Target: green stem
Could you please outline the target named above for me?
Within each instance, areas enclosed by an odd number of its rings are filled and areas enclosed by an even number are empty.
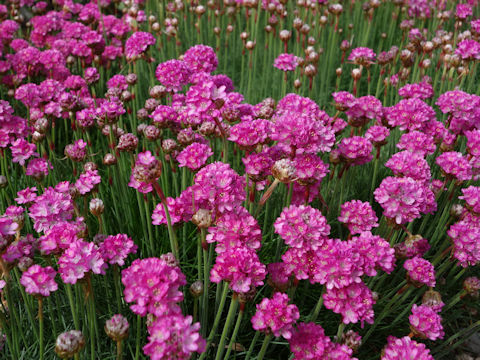
[[[38,309],[39,327],[39,331],[40,351],[40,360],[44,360],[44,338],[43,334],[44,330],[44,326],[43,307],[43,298],[39,296],[38,301]]]
[[[215,337],[217,328],[219,324],[225,303],[228,293],[228,283],[224,283],[223,286],[223,291],[221,297],[220,303],[211,331],[207,340],[207,342],[205,350],[200,357],[199,360],[203,360],[207,356],[208,350],[211,345],[214,338]]]
[[[253,350],[260,335],[260,332],[258,331],[257,330],[253,338],[247,353],[245,359],[245,360],[249,360],[252,354]]]
[[[241,307],[238,315],[237,318],[237,319],[233,332],[232,337],[231,337],[227,352],[224,359],[229,359],[230,354],[235,343],[236,337],[237,335],[241,324],[244,311],[243,311]]]
[[[265,354],[269,344],[272,337],[272,335],[270,334],[268,335],[266,335],[261,348],[259,354],[257,358],[257,360],[262,360]]]
[[[225,323],[218,346],[216,355],[215,360],[221,360],[225,349],[225,346],[226,338],[230,330],[231,324],[235,316],[238,303],[238,297],[234,294],[231,301],[227,316]]]

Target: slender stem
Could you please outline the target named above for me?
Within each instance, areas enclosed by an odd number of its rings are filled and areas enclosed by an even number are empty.
[[[253,350],[260,335],[260,332],[258,331],[257,330],[253,338],[247,353],[245,359],[245,360],[249,360],[252,354]]]
[[[268,335],[266,335],[261,348],[259,354],[257,358],[257,360],[262,360],[265,354],[269,344],[272,337],[272,335],[270,334]]]
[[[207,356],[208,350],[211,345],[214,338],[215,337],[217,328],[219,324],[225,303],[228,293],[228,283],[224,283],[223,286],[223,291],[221,297],[220,303],[211,331],[209,335],[204,353],[200,356],[199,360],[203,360]]]
[[[219,360],[223,359],[222,356],[225,349],[225,346],[226,338],[230,330],[231,324],[234,318],[236,311],[238,303],[238,297],[234,294],[231,301],[227,316],[225,323],[218,346],[216,355],[215,360]]]
[[[120,340],[118,341],[117,342],[117,360],[122,360],[122,352],[123,348],[122,345],[122,341]]]
[[[141,325],[142,319],[140,315],[137,315],[137,319],[136,338],[136,345],[135,356],[135,360],[138,360],[140,356],[141,340]]]
[[[242,320],[243,314],[244,312],[242,308],[242,304],[240,305],[241,307],[239,313],[237,317],[236,323],[230,341],[227,352],[224,359],[229,359],[230,354],[235,343],[236,337],[238,333]]]
[[[38,309],[39,327],[39,331],[40,351],[40,360],[44,360],[44,338],[43,334],[44,330],[44,326],[43,307],[43,298],[39,296],[38,301]]]

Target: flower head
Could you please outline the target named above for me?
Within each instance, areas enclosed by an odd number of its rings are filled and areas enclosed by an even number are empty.
[[[436,313],[432,308],[426,305],[422,305],[418,306],[415,303],[412,308],[412,313],[409,317],[410,326],[413,333],[420,338],[433,340],[442,339],[444,335],[443,328],[441,324],[442,317]]]
[[[36,264],[29,267],[28,270],[23,273],[20,282],[25,288],[26,292],[31,295],[40,295],[47,298],[50,294],[58,289],[58,286],[54,279],[57,272],[50,266],[44,268]]]

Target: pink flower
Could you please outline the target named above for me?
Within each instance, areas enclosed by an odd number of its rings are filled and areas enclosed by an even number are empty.
[[[202,168],[196,175],[194,180],[194,184],[192,188],[194,197],[196,203],[205,203],[205,208],[212,209],[221,213],[232,210],[240,205],[245,199],[245,179],[239,176],[235,171],[231,169],[230,165],[220,162],[214,162]]]
[[[427,161],[420,155],[406,150],[395,154],[385,163],[385,166],[391,169],[395,176],[400,177],[409,177],[420,182],[425,183],[430,180],[431,176],[430,168]]]
[[[201,72],[210,73],[216,70],[218,64],[218,60],[214,50],[210,47],[205,45],[195,45],[187,50],[184,55],[183,60],[188,67],[194,72]]]
[[[375,147],[381,146],[387,143],[387,139],[390,134],[390,130],[384,126],[374,125],[369,128],[365,133],[365,138],[371,142]]]
[[[156,69],[155,75],[157,79],[160,83],[166,87],[167,91],[171,91],[176,92],[181,91],[183,86],[189,82],[191,75],[191,70],[185,62],[180,60],[172,59],[158,65]]]
[[[419,98],[410,98],[402,100],[394,106],[385,109],[385,117],[391,127],[398,127],[402,130],[420,130],[425,128],[429,122],[436,120],[436,115],[434,109]]]
[[[333,344],[328,336],[325,335],[324,330],[321,326],[314,323],[299,323],[293,332],[289,342],[291,352],[294,354],[294,359],[299,360],[311,360],[324,359]]]
[[[84,195],[89,193],[101,182],[101,178],[98,174],[98,170],[88,170],[86,171],[80,175],[79,179],[76,181],[75,186],[81,195]]]
[[[434,360],[433,356],[430,354],[430,350],[426,348],[425,344],[419,343],[407,336],[400,338],[389,336],[387,344],[382,351],[381,360]]]
[[[20,282],[25,288],[25,290],[28,294],[37,296],[40,295],[44,297],[49,297],[50,293],[55,291],[59,288],[55,280],[56,271],[52,267],[48,266],[44,268],[36,264],[29,267],[28,270],[23,273]]]
[[[208,145],[195,142],[189,145],[184,149],[177,155],[176,159],[179,163],[179,167],[188,167],[190,170],[195,171],[202,167],[206,162],[209,157],[213,155],[213,151],[211,149]]]
[[[371,276],[377,275],[377,269],[381,269],[387,273],[391,273],[395,266],[395,251],[386,240],[377,235],[374,235],[368,231],[362,233],[357,237],[353,237],[350,241],[353,251],[353,261],[356,268],[366,275]]]
[[[334,99],[336,108],[340,111],[345,111],[349,109],[355,105],[356,100],[355,96],[348,92],[344,91],[339,91],[341,92],[336,92],[332,93],[332,95]]]
[[[429,154],[434,154],[436,147],[433,137],[421,132],[417,131],[410,131],[410,132],[403,134],[400,139],[396,146],[398,148],[402,150],[407,150],[413,153],[418,154],[423,157]]]
[[[50,162],[42,158],[35,158],[30,160],[27,166],[26,173],[27,176],[31,176],[38,181],[41,181],[44,177],[48,175],[49,171],[49,169],[53,169],[53,167],[50,163]]]
[[[275,291],[281,291],[279,292],[285,291],[288,289],[290,281],[290,277],[286,270],[286,266],[282,261],[277,263],[272,263],[267,265],[267,270],[269,277],[267,283],[275,289]]]
[[[280,70],[285,71],[283,72],[290,71],[294,71],[298,65],[299,58],[293,54],[283,53],[278,56],[275,60],[273,66]]]
[[[125,261],[129,254],[136,253],[137,247],[134,243],[132,239],[125,234],[118,234],[116,235],[111,235],[105,238],[103,242],[100,244],[99,249],[105,262],[107,262],[110,264],[115,264],[119,266],[124,266]]]
[[[10,147],[12,154],[12,160],[14,163],[18,163],[22,166],[24,166],[26,161],[32,156],[36,156],[38,155],[35,151],[37,145],[28,143],[26,140],[20,138],[14,141],[13,141]]]
[[[66,145],[64,151],[66,156],[70,158],[73,161],[80,162],[84,160],[87,155],[86,146],[87,148],[87,143],[81,139],[79,139],[72,144]]]
[[[371,63],[375,62],[376,55],[374,51],[372,49],[364,47],[359,47],[352,50],[348,58],[348,60],[353,62],[358,65],[370,66],[372,64]]]
[[[321,246],[328,237],[330,233],[330,227],[327,223],[326,218],[322,215],[320,211],[309,206],[298,206],[293,205],[284,209],[274,224],[275,232],[280,235],[287,245],[292,247],[301,248],[307,250],[312,249],[314,250]]]
[[[71,197],[68,193],[62,193],[57,191],[50,187],[46,189],[44,193],[36,198],[29,210],[29,215],[34,221],[34,229],[38,232],[46,230],[59,221],[63,221],[70,220],[73,216],[73,203]]]
[[[364,124],[373,119],[381,119],[383,114],[383,110],[382,103],[376,97],[369,95],[358,98],[355,98],[353,102],[346,112],[347,115],[353,119],[353,123],[357,123]]]
[[[19,225],[10,218],[8,217],[0,217],[0,236],[2,237],[10,235],[15,235],[16,231],[19,229]]]
[[[374,193],[376,201],[381,205],[384,210],[384,215],[389,218],[394,219],[397,224],[403,224],[411,221],[419,217],[421,212],[427,211],[426,206],[429,201],[427,192],[432,191],[420,183],[409,177],[402,178],[386,177]]]
[[[444,175],[455,178],[461,181],[467,181],[471,179],[472,175],[472,166],[468,161],[460,152],[446,152],[438,156],[436,160],[436,164],[439,165]]]
[[[452,225],[447,232],[448,236],[452,239],[454,248],[453,251],[453,255],[459,262],[462,267],[473,266],[480,262],[480,243],[478,240],[480,237],[480,227],[468,218],[467,217],[462,220]]]
[[[161,163],[154,157],[150,151],[146,151],[138,154],[136,159],[134,168],[132,170],[132,174],[130,179],[129,186],[135,188],[139,191],[143,193],[147,193],[152,191],[152,187],[151,183],[155,181],[160,177],[161,173]]]
[[[256,330],[265,332],[268,334],[272,334],[277,337],[282,335],[286,340],[290,339],[292,335],[293,325],[299,318],[300,315],[297,306],[293,304],[289,305],[289,299],[287,294],[277,292],[273,294],[272,299],[264,298],[261,303],[256,305],[257,310],[255,314],[251,319],[252,326]]]
[[[150,46],[155,44],[156,40],[154,36],[147,32],[135,32],[129,37],[125,43],[125,56],[128,61],[135,60],[144,54]]]
[[[351,234],[358,234],[364,231],[370,231],[374,227],[378,227],[378,219],[369,202],[362,202],[359,200],[352,200],[341,205],[341,212],[338,220],[343,223],[347,226]]]
[[[84,278],[86,273],[91,272],[95,274],[105,274],[105,269],[107,266],[104,261],[98,248],[94,243],[81,240],[73,241],[58,260],[59,272],[62,279],[65,283],[74,284],[80,279]]]
[[[417,336],[423,339],[428,339],[432,340],[443,339],[444,334],[443,329],[441,322],[442,318],[430,307],[426,305],[422,305],[418,306],[415,303],[412,308],[412,313],[409,317],[409,320],[412,332]]]
[[[461,199],[465,200],[467,206],[469,210],[476,214],[480,214],[480,187],[474,186],[470,186],[461,190],[463,195],[458,198]]]
[[[230,288],[237,293],[247,293],[252,289],[263,284],[266,273],[265,265],[261,263],[256,252],[244,246],[238,247],[228,248],[224,251],[218,254],[214,265],[210,273],[210,281],[217,283],[224,281],[230,283]]]
[[[243,207],[238,207],[235,211],[226,213],[217,218],[215,226],[209,228],[206,240],[209,243],[216,242],[216,252],[221,253],[227,251],[232,248],[246,247],[252,250],[257,250],[260,248],[262,239],[261,230],[255,218]]]
[[[45,235],[41,236],[38,240],[40,250],[42,254],[61,254],[65,250],[69,248],[72,243],[80,239],[79,234],[84,228],[83,219],[81,218],[74,222],[58,221],[45,231]]]
[[[408,280],[412,281],[414,285],[416,284],[420,285],[424,284],[430,287],[435,287],[436,282],[435,279],[435,272],[434,267],[429,261],[424,259],[420,257],[414,257],[414,258],[406,260],[403,266],[407,270],[407,274]]]
[[[34,187],[28,188],[28,187],[24,189],[17,192],[17,198],[15,198],[15,201],[19,204],[29,204],[33,202],[37,196],[36,193],[37,189],[38,188]]]
[[[432,97],[434,93],[432,85],[429,82],[424,81],[412,84],[407,84],[398,90],[399,95],[405,98],[414,98],[427,99]]]
[[[130,307],[132,311],[136,314],[144,316],[148,313],[158,316],[180,314],[182,309],[175,303],[183,301],[183,294],[178,288],[186,284],[186,279],[177,264],[167,254],[159,258],[155,258],[137,259],[127,268],[122,271],[122,282],[125,288],[124,291],[125,301],[128,303],[134,303]]]
[[[371,142],[363,137],[357,136],[342,139],[341,143],[339,144],[338,149],[342,158],[347,163],[351,165],[361,165],[371,161],[373,157],[371,153],[373,148]]]
[[[235,125],[230,128],[230,135],[228,140],[235,142],[237,144],[242,148],[247,149],[253,149],[256,145],[266,143],[268,140],[273,124],[268,120],[260,119],[256,119],[252,120],[243,121]]]
[[[327,289],[326,293],[323,294],[324,302],[325,307],[333,311],[342,315],[344,324],[361,322],[363,327],[363,322],[365,321],[370,324],[373,324],[374,320],[374,315],[373,306],[375,303],[370,290],[363,282],[358,283],[353,283],[347,287]]]
[[[310,185],[318,183],[329,173],[328,165],[324,163],[320,157],[315,154],[298,154],[294,159],[296,171],[297,180],[299,184],[304,185]]]
[[[154,360],[174,359],[179,360],[187,360],[191,358],[193,352],[201,353],[205,350],[206,342],[199,334],[200,326],[198,322],[192,325],[192,316],[185,317],[180,314],[171,314],[158,317],[148,327],[148,342],[143,348],[144,353]]]

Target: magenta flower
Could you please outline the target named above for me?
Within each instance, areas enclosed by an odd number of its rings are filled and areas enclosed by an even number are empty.
[[[158,65],[156,69],[155,75],[157,79],[160,83],[166,87],[167,91],[171,91],[176,92],[181,91],[183,86],[189,82],[191,75],[191,70],[185,62],[180,60],[172,59]]]
[[[229,283],[232,290],[238,293],[246,293],[258,286],[263,285],[263,281],[266,275],[266,268],[264,264],[260,262],[257,253],[253,250],[246,247],[247,246],[228,248],[217,255],[215,263],[210,272],[210,281],[218,283],[223,280]]]
[[[46,230],[59,221],[66,221],[72,219],[73,215],[73,203],[71,197],[68,193],[62,193],[57,191],[50,187],[46,189],[44,193],[36,198],[29,210],[29,215],[34,221],[34,229],[38,232]]]
[[[421,130],[425,128],[429,122],[436,120],[436,115],[434,109],[419,98],[410,98],[402,100],[394,106],[385,109],[385,117],[391,127],[398,127],[402,130]]]
[[[409,177],[422,183],[426,183],[430,180],[431,176],[430,168],[427,161],[420,155],[406,150],[395,154],[385,163],[385,166],[391,169],[395,176],[400,177]]]
[[[474,40],[468,39],[466,39],[461,41],[457,44],[457,48],[455,50],[455,54],[459,55],[462,59],[466,60],[470,60],[472,61],[480,59],[480,43]]]
[[[414,257],[414,258],[406,260],[403,266],[407,271],[407,277],[414,285],[418,285],[420,286],[424,284],[430,287],[435,287],[436,282],[435,279],[435,270],[433,265],[429,261],[424,259],[420,257]]]
[[[403,224],[411,221],[419,217],[421,212],[424,212],[427,201],[428,203],[427,191],[431,191],[420,183],[409,177],[401,178],[387,177],[382,182],[378,188],[374,191],[375,199],[381,205],[384,210],[384,215],[389,218],[394,219],[397,224]]]
[[[28,187],[24,189],[17,192],[17,198],[15,198],[15,201],[19,204],[25,204],[29,205],[31,203],[35,200],[37,196],[36,193],[37,189],[36,187],[32,187],[30,188]]]
[[[299,318],[300,315],[297,306],[293,304],[288,305],[289,299],[287,294],[277,292],[273,294],[272,299],[264,298],[261,303],[256,305],[257,310],[255,314],[251,319],[252,325],[255,330],[264,332],[268,334],[272,334],[277,337],[282,335],[286,340],[290,339],[292,335],[293,325]]]
[[[330,351],[333,344],[328,336],[325,335],[324,330],[321,326],[314,323],[299,323],[293,332],[289,342],[291,352],[294,354],[294,359],[299,360],[309,360],[324,359]]]
[[[459,19],[464,20],[468,17],[473,15],[473,13],[472,6],[468,4],[458,4],[456,7],[455,16]]]
[[[381,146],[387,143],[387,139],[390,134],[390,130],[386,127],[377,125],[372,125],[365,133],[365,138],[371,142],[375,147]]]
[[[430,83],[425,81],[420,81],[422,82],[411,84],[407,84],[398,90],[399,95],[405,98],[412,98],[427,99],[433,97],[434,92],[433,87]]]
[[[266,143],[270,134],[273,125],[270,121],[263,119],[257,119],[251,120],[243,121],[235,125],[230,128],[230,134],[228,140],[232,141],[239,145],[242,149],[251,149],[260,144]]]
[[[348,58],[348,60],[353,62],[358,65],[370,66],[371,64],[375,62],[376,55],[374,51],[372,49],[364,47],[357,47],[359,48],[354,48],[351,52]]]
[[[473,266],[480,262],[480,243],[478,240],[480,237],[480,227],[466,216],[464,219],[452,225],[447,232],[448,236],[452,239],[454,248],[453,249],[453,255],[455,259],[457,259],[462,267]]]
[[[409,336],[405,336],[402,338],[397,338],[389,335],[387,344],[382,351],[381,360],[434,360],[433,356],[430,354],[430,350],[426,348],[425,344],[416,342],[416,341],[411,339]]]
[[[348,92],[344,91],[339,91],[341,92],[336,92],[332,93],[332,97],[334,98],[336,108],[340,111],[345,111],[349,109],[355,105],[356,101],[356,99],[354,95]]]
[[[350,121],[354,126],[361,126],[373,119],[381,119],[383,115],[383,110],[382,103],[376,97],[369,95],[358,98],[356,98],[351,106],[346,110],[346,114],[351,118]]]
[[[465,200],[468,209],[474,213],[475,214],[480,214],[480,187],[474,186],[470,186],[461,190],[463,195],[458,198],[461,199]]]
[[[461,181],[467,181],[471,179],[472,175],[472,166],[464,156],[460,152],[446,152],[440,155],[436,159],[436,164],[440,166],[443,174],[448,177],[454,178]]]
[[[201,169],[196,175],[194,180],[194,184],[192,188],[195,201],[197,204],[206,203],[204,208],[213,209],[221,213],[232,210],[240,205],[245,199],[245,181],[244,177],[240,177],[235,171],[231,169],[230,165],[220,162],[214,162]]]
[[[195,45],[187,50],[184,55],[183,60],[188,67],[194,72],[201,72],[210,73],[216,70],[218,63],[218,59],[216,55],[214,50],[210,47],[205,45]]]
[[[361,322],[362,326],[364,321],[372,325],[374,321],[374,316],[373,305],[375,304],[375,300],[373,299],[371,290],[362,282],[358,283],[353,283],[350,285],[345,287],[328,289],[323,295],[325,307],[336,313],[341,314],[343,323],[345,324]]]
[[[56,271],[52,267],[48,266],[44,268],[36,264],[29,267],[27,271],[23,272],[20,282],[25,288],[26,292],[31,295],[38,296],[48,297],[50,293],[55,291],[59,288],[55,281]]]
[[[377,273],[377,269],[381,269],[387,273],[391,273],[395,266],[395,251],[386,240],[377,235],[373,235],[371,232],[367,231],[362,233],[357,237],[353,237],[350,243],[353,250],[353,258],[352,260],[356,268],[364,274],[370,276],[375,276]]]
[[[149,47],[149,46],[154,45],[156,41],[155,37],[151,34],[147,32],[135,32],[129,37],[125,43],[125,56],[128,61],[133,61],[137,59],[145,53]]]
[[[294,71],[298,65],[298,60],[299,62],[300,58],[292,54],[284,53],[282,54],[281,54],[275,59],[274,63],[274,67],[285,72],[288,71]]]
[[[192,316],[185,317],[180,314],[171,314],[158,317],[148,326],[148,342],[143,348],[144,353],[154,360],[174,359],[179,360],[187,360],[191,358],[193,352],[202,353],[205,349],[206,343],[199,333],[200,327],[200,323],[192,324]]]
[[[298,206],[293,205],[284,209],[274,224],[275,232],[280,235],[287,245],[291,247],[300,248],[307,250],[311,249],[315,250],[323,245],[330,233],[330,227],[325,218],[320,211],[309,206]]]
[[[104,261],[98,248],[94,243],[81,240],[73,241],[58,260],[59,272],[62,279],[65,283],[74,284],[79,280],[84,278],[87,273],[91,272],[95,274],[105,274],[105,270],[107,266]]]
[[[127,268],[122,271],[122,282],[125,288],[124,291],[125,301],[128,303],[134,303],[130,307],[133,312],[138,315],[145,316],[149,313],[158,316],[181,314],[181,309],[176,303],[183,300],[183,294],[178,288],[186,284],[186,279],[176,263],[171,262],[167,254],[159,258],[155,258],[137,259]]]
[[[378,219],[369,202],[363,202],[359,200],[352,200],[341,205],[341,212],[338,220],[343,223],[347,226],[351,234],[358,234],[364,231],[370,231],[374,227],[378,227]]]
[[[37,145],[28,143],[25,139],[19,138],[11,143],[10,149],[12,153],[12,160],[14,163],[18,163],[22,166],[24,166],[26,161],[32,156],[36,156],[38,155],[35,151]]]
[[[286,266],[282,261],[277,263],[272,263],[267,265],[267,270],[269,277],[267,283],[277,291],[283,292],[287,290],[289,286],[290,282],[290,275],[286,271]]]
[[[243,207],[238,207],[234,212],[230,212],[223,214],[218,218],[216,220],[216,224],[208,229],[208,233],[205,240],[209,243],[216,242],[216,252],[221,253],[227,251],[232,248],[246,247],[252,250],[257,250],[260,248],[262,239],[261,230],[256,219]]]
[[[430,307],[426,305],[422,305],[418,306],[415,303],[412,307],[412,313],[409,317],[410,327],[415,336],[417,336],[423,339],[428,339],[432,340],[443,339],[444,334],[443,329],[441,322],[442,318]]]
[[[433,137],[421,132],[417,131],[410,131],[410,132],[403,134],[400,139],[396,146],[398,148],[402,150],[407,150],[414,153],[418,154],[423,157],[428,154],[432,154],[435,152],[436,148]]]
[[[136,159],[134,168],[132,170],[130,181],[128,185],[134,188],[143,193],[147,193],[152,191],[152,183],[160,177],[161,173],[161,163],[154,157],[150,151],[146,151],[138,154]]]
[[[19,225],[10,218],[8,217],[4,216],[0,217],[0,235],[1,237],[5,237],[9,235],[15,235],[16,231],[19,229]]]
[[[48,175],[49,171],[49,169],[53,169],[53,167],[50,163],[50,162],[42,158],[35,158],[30,160],[27,166],[26,173],[27,176],[31,176],[38,181],[41,181],[44,177]]]
[[[358,136],[355,136],[347,138],[342,139],[342,140],[338,147],[341,156],[347,164],[354,165],[361,165],[371,161],[373,157],[372,152],[373,147],[371,142],[365,138]]]
[[[107,262],[110,264],[115,264],[119,266],[124,266],[125,261],[129,254],[136,253],[137,247],[134,243],[132,239],[125,234],[119,234],[115,235],[111,235],[106,237],[99,247],[100,252],[105,262]]]
[[[84,160],[87,155],[86,146],[87,148],[87,143],[81,139],[79,139],[72,144],[66,145],[64,151],[66,156],[70,158],[73,161],[80,162]]]
[[[205,144],[195,142],[190,144],[177,155],[176,159],[179,163],[179,167],[188,167],[190,170],[195,171],[202,167],[206,162],[209,157],[213,155],[213,152],[209,146]]]
[[[311,185],[319,183],[329,172],[328,165],[324,163],[320,157],[315,154],[298,154],[294,159],[296,172],[297,182],[302,185]]]
[[[88,170],[86,171],[80,175],[79,179],[75,182],[75,187],[81,195],[85,195],[89,193],[101,182],[101,178],[98,174],[98,170]]]
[[[79,232],[84,229],[83,219],[79,218],[76,222],[59,221],[52,225],[49,229],[45,230],[45,234],[38,239],[38,246],[42,254],[61,254],[65,250],[69,248],[71,244],[79,239]]]

